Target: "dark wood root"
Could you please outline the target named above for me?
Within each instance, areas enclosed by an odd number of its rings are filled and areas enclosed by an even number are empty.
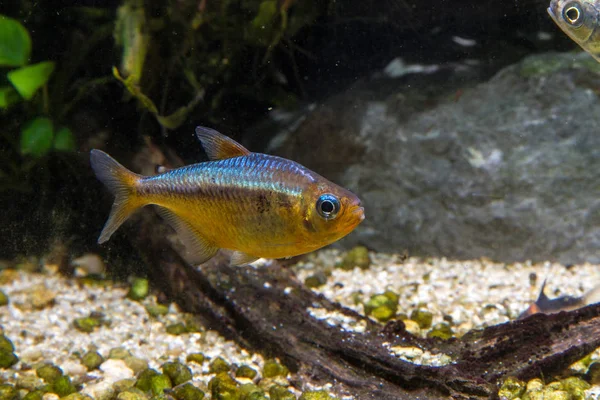
[[[444,340],[418,338],[407,332],[400,321],[391,322],[384,327],[305,288],[290,271],[275,262],[269,268],[230,267],[225,256],[218,256],[198,269],[187,264],[167,239],[168,230],[157,216],[147,212],[135,226],[134,243],[145,257],[153,283],[186,311],[198,315],[208,328],[217,330],[246,348],[280,358],[294,371],[313,381],[335,382],[339,391],[353,394],[360,399],[439,398],[449,396],[457,398],[494,397],[499,383],[508,376],[526,379],[538,376],[551,376],[600,346],[600,305],[589,306],[575,311],[546,316],[539,315],[469,333],[460,339]],[[439,367],[413,364],[398,357],[389,349],[395,346],[418,347],[433,354],[447,354],[453,363]],[[363,322],[366,328],[363,332],[346,331],[342,327],[314,317],[314,311],[318,309]]]

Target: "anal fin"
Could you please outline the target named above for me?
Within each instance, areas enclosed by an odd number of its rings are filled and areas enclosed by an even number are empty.
[[[156,207],[159,214],[162,218],[168,222],[171,227],[175,230],[186,248],[189,261],[195,264],[201,264],[212,258],[217,253],[218,248],[211,244],[203,237],[188,223],[182,219],[169,209],[162,207]]]
[[[231,256],[230,261],[230,265],[233,266],[239,266],[249,264],[259,259],[259,257],[257,257],[238,251],[234,251]]]

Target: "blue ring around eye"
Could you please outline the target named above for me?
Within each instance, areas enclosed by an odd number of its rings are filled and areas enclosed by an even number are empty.
[[[339,199],[335,195],[327,193],[320,196],[317,201],[316,206],[317,211],[320,216],[327,220],[334,219],[337,215],[341,207]]]

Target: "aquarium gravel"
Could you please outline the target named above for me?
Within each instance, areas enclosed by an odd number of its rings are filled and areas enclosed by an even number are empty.
[[[0,325],[4,336],[12,341],[19,362],[0,371],[0,381],[33,390],[43,386],[42,376],[64,394],[76,389],[94,398],[114,398],[119,391],[139,391],[139,384],[151,390],[162,390],[173,382],[187,382],[191,374],[193,386],[203,391],[209,400],[210,387],[227,387],[230,378],[225,377],[228,369],[245,390],[259,390],[261,380],[279,384],[271,393],[291,391],[297,398],[302,392],[286,385],[296,379],[282,366],[257,354],[252,354],[213,331],[206,331],[191,315],[182,313],[174,303],[168,306],[157,304],[154,294],[131,296],[131,285],[81,279],[70,279],[50,271],[35,273],[17,270],[5,270],[0,273],[0,283],[8,301],[0,307]],[[546,292],[550,298],[567,294],[580,296],[600,282],[600,271],[596,265],[588,264],[569,266],[547,263],[495,263],[487,260],[465,261],[407,258],[401,255],[369,253],[370,266],[366,269],[363,251],[360,266],[349,268],[347,253],[334,250],[325,250],[313,254],[292,267],[301,281],[316,274],[326,277],[322,285],[312,289],[362,314],[369,308],[371,318],[385,314],[385,318],[402,318],[408,330],[424,337],[439,334],[462,335],[471,329],[502,323],[515,318],[537,297],[544,278],[548,279]],[[416,348],[389,345],[390,352],[416,364],[443,365],[452,361],[446,356],[433,355]],[[314,317],[347,330],[364,331],[365,324],[343,314],[312,308],[307,311]],[[586,359],[584,367],[575,365],[570,369],[585,368],[600,358],[600,353],[596,352]],[[304,390],[326,390],[333,386],[316,387],[305,382]],[[594,398],[600,387],[592,385],[585,398]],[[146,286],[138,279],[133,279],[133,287]],[[178,386],[179,390],[193,393],[194,388]],[[378,307],[389,307],[388,313],[376,312]]]

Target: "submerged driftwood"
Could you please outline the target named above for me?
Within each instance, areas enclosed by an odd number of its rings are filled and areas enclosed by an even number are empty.
[[[551,315],[538,314],[523,320],[514,321],[469,333],[461,338],[448,340],[418,338],[406,331],[401,321],[394,321],[382,326],[355,312],[331,301],[303,286],[287,268],[277,262],[268,268],[230,267],[224,257],[218,256],[199,268],[191,267],[175,249],[176,245],[168,239],[170,230],[156,214],[147,212],[142,214],[129,236],[147,263],[151,281],[184,310],[198,315],[208,328],[217,330],[246,348],[280,358],[291,370],[312,381],[334,382],[340,392],[352,393],[357,399],[434,399],[450,396],[457,398],[495,397],[501,380],[510,376],[525,379],[541,376],[551,376],[600,346],[600,305],[589,306],[578,310]],[[439,367],[413,364],[398,357],[389,349],[394,346],[415,347],[436,354],[447,354],[452,363]],[[321,309],[362,321],[367,327],[363,333],[349,331],[314,317],[308,309]]]
[[[352,393],[360,399],[438,398],[449,395],[457,398],[490,397],[496,394],[499,382],[509,376],[527,379],[538,376],[550,376],[600,346],[600,305],[589,306],[575,311],[551,315],[539,315],[472,332],[459,339],[446,340],[418,338],[407,332],[402,322],[396,321],[382,326],[304,287],[291,272],[279,264],[266,268],[230,267],[226,259],[219,256],[197,269],[187,264],[166,238],[165,227],[159,218],[148,212],[136,227],[135,244],[146,258],[153,282],[186,311],[197,314],[209,328],[218,330],[225,336],[250,349],[281,358],[291,369],[314,381],[336,382],[339,390]],[[413,346],[435,353],[447,354],[454,362],[442,367],[419,365],[402,360],[389,350],[394,346]],[[345,330],[313,317],[308,310],[315,308],[340,313],[357,320],[364,320],[367,325],[365,332],[359,333]]]

